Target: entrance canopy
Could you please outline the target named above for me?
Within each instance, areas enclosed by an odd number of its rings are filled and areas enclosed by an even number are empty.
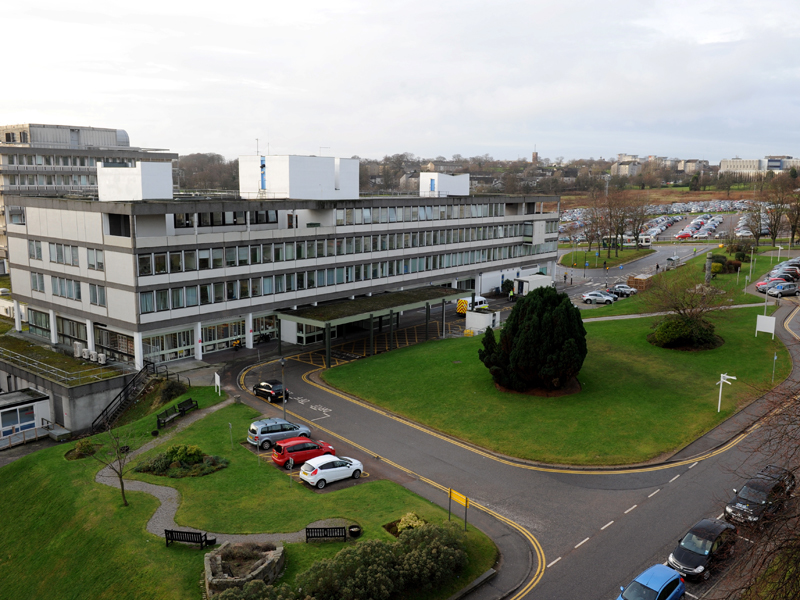
[[[371,296],[364,296],[351,300],[338,300],[316,306],[308,306],[293,310],[277,311],[276,315],[280,321],[285,320],[321,328],[325,330],[326,365],[330,367],[330,328],[340,325],[389,316],[391,324],[395,314],[470,296],[475,291],[433,286],[428,286],[407,290],[381,293]],[[370,337],[372,341],[372,327],[370,327]]]

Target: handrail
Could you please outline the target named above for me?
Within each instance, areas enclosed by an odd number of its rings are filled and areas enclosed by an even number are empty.
[[[146,379],[149,373],[155,373],[154,364],[149,362],[145,362],[144,366],[122,389],[117,395],[92,422],[91,431],[93,434],[101,426],[109,426],[113,424],[113,416],[115,411],[130,397],[131,391],[138,389],[138,384],[145,379]]]
[[[12,351],[0,347],[0,360],[6,360],[30,372],[66,385],[79,385],[86,382],[107,379],[110,374],[119,372],[119,369],[110,366],[91,369],[72,373]]]
[[[53,429],[55,425],[52,421],[43,417],[41,419],[42,424],[42,428],[49,430]]]

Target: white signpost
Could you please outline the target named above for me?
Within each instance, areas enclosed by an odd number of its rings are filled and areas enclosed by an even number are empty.
[[[216,390],[221,397],[221,386],[220,377],[218,373],[215,373],[214,378],[215,392]]]
[[[731,384],[729,380],[736,380],[737,378],[733,376],[730,376],[726,374],[721,374],[721,379],[716,385],[720,385],[720,390],[718,404],[718,412],[722,411],[721,410],[721,397],[722,393],[723,383]]]

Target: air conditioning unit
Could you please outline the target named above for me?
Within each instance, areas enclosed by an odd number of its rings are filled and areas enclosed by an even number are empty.
[[[82,356],[82,352],[84,347],[82,342],[75,341],[73,344],[74,356],[76,358],[81,358]]]
[[[90,361],[95,362],[97,361],[97,354],[99,354],[95,351],[91,351],[89,354],[89,357]]]
[[[106,354],[104,353],[98,353],[97,358],[98,363],[102,365],[106,365]]]
[[[82,348],[81,353],[82,358],[88,360],[90,357],[90,351],[86,348]]]

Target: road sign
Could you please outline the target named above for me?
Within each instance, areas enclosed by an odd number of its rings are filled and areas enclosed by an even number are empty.
[[[448,489],[449,502],[448,509],[448,520],[450,520],[450,512],[452,501],[462,505],[465,509],[464,517],[465,525],[465,532],[467,529],[467,514],[469,503],[469,499],[464,495],[451,489]]]
[[[599,252],[597,252],[595,253],[596,257],[599,257]]]
[[[623,269],[623,265],[619,265],[619,269],[621,270]]]
[[[585,266],[587,267],[589,266],[589,262],[587,262],[589,261],[585,262]]]

